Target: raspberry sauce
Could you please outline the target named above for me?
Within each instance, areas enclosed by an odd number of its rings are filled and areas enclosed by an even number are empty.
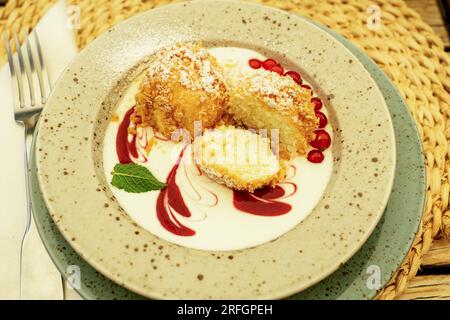
[[[167,186],[163,189],[160,192],[157,199],[156,208],[157,217],[162,226],[168,231],[179,236],[191,236],[195,235],[195,231],[185,226],[178,221],[174,213],[174,211],[184,217],[190,217],[191,213],[186,205],[176,181],[176,174],[184,152],[185,148],[183,148],[174,166],[171,170],[166,180]]]
[[[138,157],[138,153],[136,145],[136,135],[134,135],[130,141],[129,136],[128,130],[130,123],[130,118],[134,111],[134,107],[133,107],[127,111],[122,121],[119,126],[116,138],[116,149],[118,158],[120,163],[123,164],[131,163],[133,162],[131,157],[136,158]]]
[[[279,185],[274,187],[268,186],[257,190],[253,193],[246,191],[233,191],[233,205],[238,210],[247,213],[260,216],[278,216],[283,215],[291,211],[291,205],[276,200],[285,197],[286,193],[284,189]]]

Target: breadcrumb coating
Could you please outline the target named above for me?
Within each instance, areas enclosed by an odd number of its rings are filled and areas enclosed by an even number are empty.
[[[222,79],[221,71],[216,61],[198,41],[191,43],[181,43],[169,48],[160,51],[153,56],[136,98],[136,114],[141,117],[143,126],[152,126],[168,138],[178,129],[187,129],[193,139],[195,122],[200,123],[203,129],[213,127],[222,117],[228,102],[228,95],[226,86]]]

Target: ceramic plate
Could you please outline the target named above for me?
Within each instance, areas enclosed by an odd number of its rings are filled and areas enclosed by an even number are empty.
[[[425,191],[425,171],[420,139],[413,120],[402,98],[390,81],[371,59],[349,42],[327,28],[320,26],[344,44],[359,60],[370,73],[381,90],[388,106],[393,120],[396,138],[397,154],[397,166],[393,189],[383,217],[370,237],[361,249],[346,263],[330,276],[314,286],[292,297],[294,299],[369,299],[374,297],[378,289],[384,286],[401,264],[411,245],[421,221]],[[62,274],[66,277],[72,274],[74,265],[79,269],[82,275],[80,288],[76,291],[85,299],[138,299],[143,298],[119,286],[97,272],[78,255],[74,251],[64,239],[49,215],[40,191],[36,176],[34,151],[32,153],[32,182],[31,182],[33,210],[37,227],[43,241],[53,260]],[[380,275],[378,286],[367,286],[367,281],[373,274],[372,266],[379,267]]]
[[[374,80],[355,56],[333,37],[307,20],[284,12],[256,5],[231,2],[214,1],[214,6],[200,2],[162,7],[128,20],[98,39],[79,55],[58,81],[41,119],[36,147],[38,177],[45,202],[53,219],[70,245],[88,262],[103,274],[125,287],[148,297],[163,298],[279,298],[288,296],[308,287],[329,275],[357,251],[373,231],[382,214],[390,194],[395,168],[395,141],[391,119],[384,99]],[[242,223],[247,226],[248,238],[243,232],[220,234],[221,239],[206,238],[201,242],[184,241],[163,233],[155,222],[155,194],[149,196],[144,215],[136,216],[132,203],[143,199],[126,199],[110,186],[107,166],[114,162],[108,148],[112,116],[121,109],[134,80],[144,70],[147,59],[152,53],[177,42],[201,39],[208,47],[230,47],[250,49],[264,56],[274,57],[288,68],[299,71],[325,103],[334,142],[325,157],[330,161],[330,178],[310,196],[316,201],[301,203],[291,202],[292,210],[285,218],[243,215]],[[167,160],[151,168],[162,179],[171,170]],[[311,175],[309,179],[296,181],[299,193],[318,183]],[[191,227],[202,231],[202,223],[212,219],[208,216],[204,219],[182,220]],[[265,238],[258,235],[272,224],[277,231]],[[205,239],[216,243],[212,248],[201,246]],[[327,177],[316,169],[318,178]]]

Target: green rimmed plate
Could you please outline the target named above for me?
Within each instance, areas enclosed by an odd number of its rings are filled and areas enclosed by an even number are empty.
[[[82,271],[82,275],[84,275],[84,273],[86,272]],[[382,269],[383,268],[379,269],[382,270]],[[66,248],[68,247],[67,245]]]
[[[348,41],[325,27],[320,26],[348,48],[354,54],[370,73],[381,90],[388,106],[394,123],[397,148],[397,167],[393,190],[383,217],[371,236],[358,253],[332,275],[316,285],[292,297],[294,299],[369,299],[375,297],[378,287],[383,287],[399,267],[411,246],[421,220],[425,193],[425,170],[421,144],[416,127],[405,103],[395,88],[386,76],[370,58]],[[31,181],[33,206],[36,224],[42,239],[51,257],[62,274],[67,277],[71,265],[79,266],[81,273],[81,287],[77,291],[85,299],[141,299],[144,298],[119,286],[96,271],[77,254],[64,239],[50,217],[41,195],[36,175],[35,155],[32,151],[32,174]]]

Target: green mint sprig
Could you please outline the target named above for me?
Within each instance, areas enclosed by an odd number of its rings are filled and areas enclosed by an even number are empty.
[[[165,183],[161,182],[153,176],[151,172],[145,167],[141,165],[133,163],[127,164],[116,164],[112,172],[111,173],[113,176],[111,183],[114,186],[127,192],[134,193],[142,193],[154,190],[160,190],[167,186]]]

